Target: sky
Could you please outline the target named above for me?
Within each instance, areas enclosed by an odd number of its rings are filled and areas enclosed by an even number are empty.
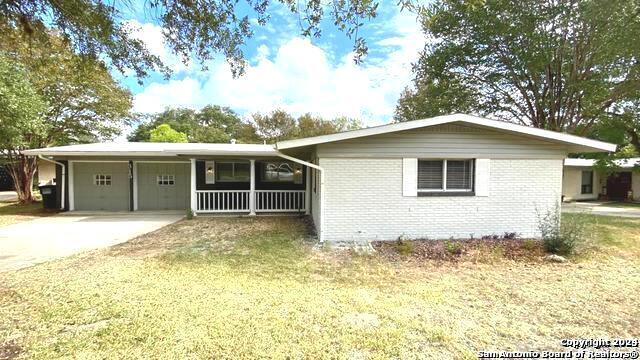
[[[296,116],[309,113],[330,119],[343,116],[360,119],[365,126],[374,126],[391,122],[396,103],[401,92],[412,81],[411,66],[417,59],[424,45],[424,36],[415,15],[407,11],[400,11],[395,0],[381,2],[377,18],[367,21],[359,32],[367,41],[369,52],[362,64],[354,64],[352,52],[353,41],[332,26],[331,20],[323,22],[321,38],[301,37],[297,17],[279,4],[270,5],[271,20],[263,27],[253,21],[254,36],[242,47],[248,62],[245,75],[234,79],[224,57],[218,56],[207,64],[208,69],[204,71],[199,63],[190,60],[186,65],[164,45],[161,27],[142,11],[128,10],[123,19],[134,30],[133,35],[144,41],[151,52],[173,69],[172,77],[166,81],[160,73],[154,73],[140,85],[134,76],[113,73],[115,77],[134,94],[134,111],[144,113],[160,112],[167,107],[185,107],[197,109],[209,104],[227,106],[245,118],[256,112],[266,113],[280,108]]]

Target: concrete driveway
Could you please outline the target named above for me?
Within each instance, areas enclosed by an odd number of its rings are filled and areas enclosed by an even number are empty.
[[[115,245],[175,222],[183,218],[183,214],[164,214],[136,213],[138,214],[114,215],[61,215],[46,217],[26,222],[0,227],[0,272],[24,268],[36,264],[90,250]]]
[[[566,203],[562,204],[562,212],[567,213],[585,213],[597,215],[613,216],[633,218],[640,218],[640,208],[616,206],[607,206],[608,202],[593,202],[580,202]]]

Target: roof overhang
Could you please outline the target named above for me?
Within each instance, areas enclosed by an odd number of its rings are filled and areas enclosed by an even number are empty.
[[[186,157],[191,156],[221,156],[276,157],[279,153],[272,145],[242,144],[161,144],[139,143],[95,143],[93,144],[85,144],[36,149],[24,150],[22,154],[29,155],[36,155],[60,157],[72,157],[76,156],[89,157],[116,157],[120,156],[125,157],[169,157],[182,156]]]
[[[389,133],[415,129],[450,123],[458,122],[518,135],[536,138],[547,141],[566,144],[569,152],[610,152],[616,150],[616,145],[604,142],[568,134],[519,125],[502,121],[493,120],[465,114],[453,114],[424,119],[404,122],[320,136],[278,142],[275,147],[279,150],[283,150],[328,143]]]

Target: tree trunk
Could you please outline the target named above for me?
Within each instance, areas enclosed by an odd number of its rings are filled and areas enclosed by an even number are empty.
[[[19,154],[9,163],[7,165],[10,175],[13,179],[19,202],[23,204],[28,204],[35,201],[33,194],[33,181],[35,173],[37,169],[37,163],[36,158]]]

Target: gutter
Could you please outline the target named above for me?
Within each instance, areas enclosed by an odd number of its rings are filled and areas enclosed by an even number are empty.
[[[46,158],[41,155],[37,155],[38,158],[44,161],[50,162],[61,166],[62,170],[61,191],[61,210],[65,210],[65,184],[66,172],[66,168],[65,164],[62,163],[51,159]]]
[[[325,177],[325,170],[320,166],[297,158],[283,154],[278,151],[277,156],[306,166],[320,171],[320,213],[319,236],[319,241],[321,244],[325,242],[324,235],[324,224],[325,218],[324,214],[325,204],[325,193],[324,189]]]

